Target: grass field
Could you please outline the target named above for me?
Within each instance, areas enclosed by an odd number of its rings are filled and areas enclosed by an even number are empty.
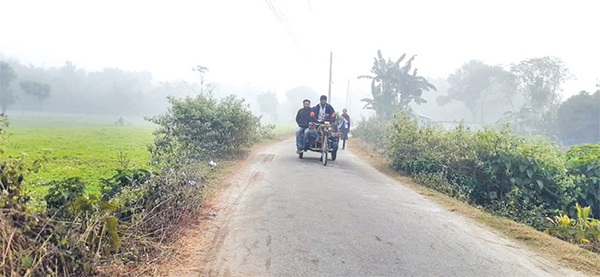
[[[42,184],[52,180],[60,180],[71,177],[81,177],[87,184],[86,193],[99,193],[101,179],[113,176],[116,170],[122,168],[126,162],[129,168],[150,168],[150,155],[147,148],[153,141],[153,132],[157,126],[145,121],[141,118],[125,118],[125,125],[114,125],[119,117],[42,114],[35,116],[14,115],[8,118],[9,123],[8,134],[1,144],[5,157],[11,156],[16,157],[25,153],[28,160],[32,161],[46,152],[49,159],[44,164],[42,169],[36,173],[29,173],[24,180],[25,189],[33,196],[35,202],[47,193],[48,187]],[[276,137],[287,137],[292,136],[296,125],[288,124],[278,124],[274,131]]]
[[[91,193],[98,193],[101,178],[107,178],[115,174],[115,170],[122,168],[126,163],[129,168],[141,167],[149,168],[150,157],[147,146],[152,143],[152,133],[155,127],[139,118],[126,120],[124,125],[113,124],[119,118],[107,117],[89,117],[62,115],[46,115],[37,117],[25,116],[9,117],[8,135],[2,143],[2,147],[5,151],[4,156],[16,157],[26,152],[28,160],[33,160],[47,152],[48,159],[39,172],[27,174],[24,181],[26,190],[36,199],[44,196],[48,188],[42,185],[47,181],[64,179],[77,176],[82,178],[87,184],[86,192]]]

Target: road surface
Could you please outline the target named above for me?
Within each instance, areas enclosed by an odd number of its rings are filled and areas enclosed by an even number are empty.
[[[268,147],[249,157],[251,164],[236,176],[225,203],[231,208],[218,215],[221,229],[214,243],[214,254],[203,271],[202,276],[582,276],[578,272],[559,267],[514,243],[476,225],[468,219],[440,207],[376,170],[347,150],[338,152],[338,160],[329,162],[326,167],[321,164],[317,153],[309,152],[300,160],[295,153],[294,140],[287,140]]]

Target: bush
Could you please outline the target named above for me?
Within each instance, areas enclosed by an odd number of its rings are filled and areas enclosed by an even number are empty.
[[[107,201],[113,197],[120,192],[123,188],[139,186],[149,181],[153,175],[150,171],[143,169],[117,169],[116,171],[117,173],[110,178],[104,179],[101,180],[102,184],[102,200]]]
[[[353,136],[359,138],[368,143],[373,145],[377,148],[381,149],[385,148],[386,137],[388,125],[387,122],[382,121],[374,117],[366,119],[362,117],[358,124],[352,131]]]
[[[544,217],[567,209],[574,204],[579,192],[572,177],[567,175],[565,156],[554,143],[544,138],[523,138],[512,134],[506,129],[487,128],[483,130],[473,131],[462,124],[452,130],[445,130],[439,126],[431,125],[419,126],[417,119],[409,113],[399,113],[395,115],[388,133],[386,150],[395,169],[412,176],[443,176],[446,184],[442,184],[438,181],[434,182],[436,189],[464,199],[475,205],[480,205],[496,213],[531,225],[540,229],[544,228]],[[423,180],[431,177],[418,177]]]
[[[261,125],[258,118],[252,114],[244,100],[231,95],[219,101],[208,95],[201,94],[193,98],[189,97],[181,100],[169,98],[171,106],[165,114],[148,118],[148,120],[159,125],[158,129],[155,133],[155,144],[150,149],[155,162],[170,165],[184,164],[215,159],[226,159],[244,152],[249,147],[260,138]]]
[[[50,187],[47,194],[44,198],[45,199],[47,208],[49,212],[65,209],[66,207],[74,202],[76,198],[82,196],[84,192],[85,188],[85,183],[78,177],[74,177],[66,179],[59,181],[51,181],[43,184]]]
[[[47,210],[40,213],[34,213],[27,209],[28,196],[24,193],[21,187],[26,172],[36,170],[42,166],[43,159],[38,159],[28,164],[24,158],[0,160],[0,205],[0,245],[8,257],[0,270],[0,276],[55,276],[60,275],[87,276],[98,274],[98,264],[110,264],[112,269],[121,262],[126,263],[160,257],[165,249],[163,245],[172,242],[182,221],[197,213],[202,203],[204,186],[212,178],[213,168],[203,161],[211,159],[227,159],[243,153],[253,142],[273,135],[274,125],[262,126],[243,101],[233,96],[218,101],[206,95],[180,100],[170,98],[172,106],[166,114],[148,119],[160,126],[155,134],[155,144],[150,149],[155,163],[165,166],[158,175],[144,169],[127,169],[126,157],[120,157],[124,169],[118,170],[114,176],[102,180],[102,195],[85,195],[85,182],[78,177],[47,182],[49,189],[45,197]],[[0,127],[0,139],[3,131]]]
[[[90,223],[95,221],[82,220],[78,222],[56,220],[56,218],[48,218],[45,213],[32,213],[27,210],[27,203],[30,198],[22,191],[23,174],[32,167],[22,159],[9,158],[0,162],[1,166],[0,177],[2,181],[2,193],[0,197],[2,208],[0,212],[0,245],[5,259],[0,274],[4,276],[41,276],[74,275],[80,276],[92,274],[94,266],[94,254],[92,249],[99,249],[101,235],[100,230],[102,225]],[[53,188],[49,199],[52,207],[63,209],[71,203],[78,203],[76,196],[81,192],[79,182],[72,182],[64,188],[60,188],[63,181]],[[59,193],[63,189],[72,193]]]
[[[585,144],[572,147],[567,153],[567,165],[569,173],[574,176],[578,187],[583,191],[578,199],[578,202],[585,206],[591,206],[596,211],[600,211],[600,143],[598,144]],[[600,218],[600,213],[594,215],[595,218]]]

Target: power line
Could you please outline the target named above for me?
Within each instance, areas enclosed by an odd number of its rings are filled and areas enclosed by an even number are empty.
[[[272,2],[269,0],[265,0],[267,4],[277,19],[280,24],[284,29],[288,35],[294,42],[300,51],[304,54],[304,52],[301,47],[293,30],[284,15],[279,9],[276,4]]]

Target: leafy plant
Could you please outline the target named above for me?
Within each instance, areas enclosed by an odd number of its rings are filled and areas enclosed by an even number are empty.
[[[189,97],[181,100],[169,98],[171,106],[165,114],[148,118],[146,119],[160,126],[155,133],[155,143],[150,149],[155,163],[171,165],[183,164],[214,159],[227,158],[240,154],[246,150],[251,144],[259,139],[260,124],[259,118],[253,115],[243,100],[232,95],[221,100],[218,100],[207,94],[201,94],[193,98]]]
[[[102,190],[103,200],[107,201],[108,200],[117,194],[123,189],[128,187],[132,187],[139,186],[149,181],[153,175],[150,171],[143,169],[121,170],[120,169],[116,170],[117,173],[110,178],[102,179]]]
[[[582,191],[578,201],[584,205],[589,205],[595,210],[600,211],[600,143],[598,144],[585,144],[572,147],[567,153],[567,165],[569,173],[575,176],[575,180],[578,186]],[[600,214],[596,214],[595,217],[600,219]]]
[[[567,211],[579,195],[579,191],[572,177],[568,175],[564,155],[557,146],[547,139],[539,138],[524,138],[511,134],[508,129],[486,128],[482,130],[473,131],[461,124],[453,130],[445,130],[439,126],[431,125],[421,125],[415,116],[407,112],[396,113],[387,134],[385,148],[394,168],[411,176],[443,176],[447,185],[437,185],[438,189],[484,207],[494,212],[534,226],[540,229],[544,228],[543,217],[558,211]]]
[[[572,220],[568,215],[559,215],[549,219],[553,225],[548,229],[548,233],[573,243],[590,244],[597,244],[600,240],[600,221],[591,217],[592,208],[590,206],[582,207],[578,204],[576,204],[577,218]]]
[[[44,185],[50,186],[48,193],[44,198],[47,205],[47,209],[51,211],[55,211],[66,208],[66,207],[74,202],[76,198],[82,196],[85,190],[85,183],[78,177],[73,177],[58,181],[50,181]]]

